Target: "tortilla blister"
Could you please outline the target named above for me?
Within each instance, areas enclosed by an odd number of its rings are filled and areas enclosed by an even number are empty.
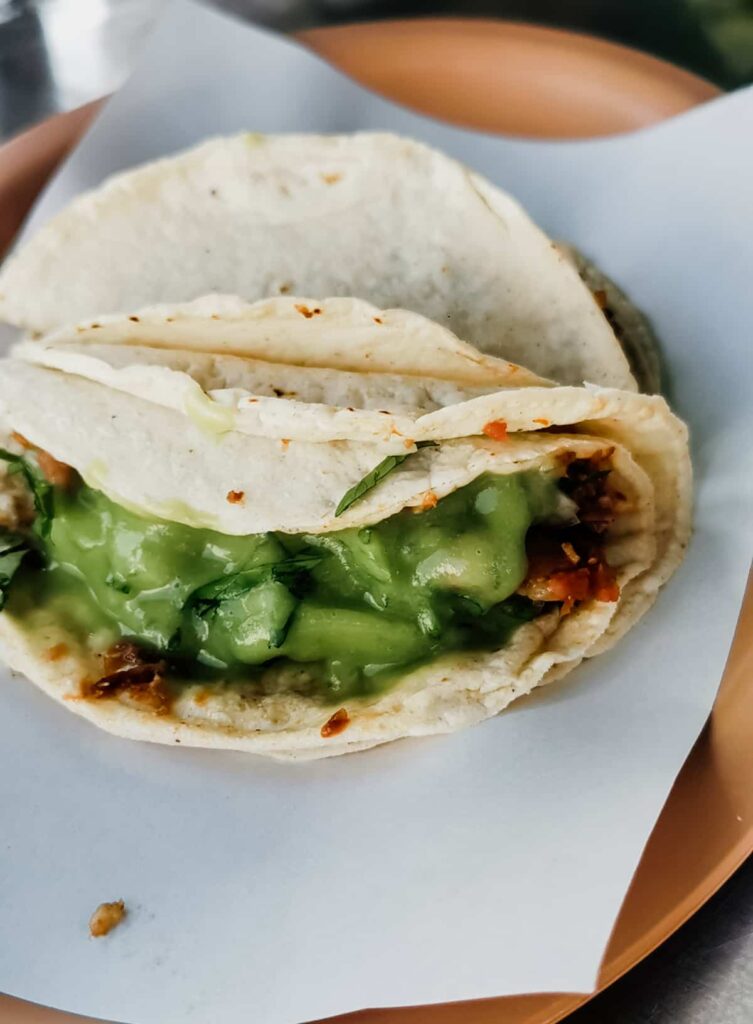
[[[574,267],[510,196],[448,156],[414,141],[383,133],[266,136],[249,133],[205,142],[195,148],[115,176],[99,188],[76,199],[7,260],[0,275],[0,317],[38,334],[83,319],[164,302],[183,302],[214,291],[237,294],[251,301],[277,294],[359,296],[383,308],[398,307],[428,316],[488,354],[512,360],[563,383],[635,388],[629,365],[614,333]]]
[[[659,397],[599,387],[557,387],[509,364],[488,360],[485,388],[475,379],[472,351],[420,316],[394,314],[404,344],[385,347],[403,353],[400,373],[364,369],[379,364],[379,340],[343,349],[348,315],[356,327],[367,319],[390,321],[393,313],[352,301],[329,317],[329,298],[313,305],[323,313],[299,319],[306,329],[290,334],[289,310],[312,300],[278,300],[283,341],[276,345],[274,315],[264,314],[270,347],[286,351],[286,363],[259,361],[255,313],[248,316],[246,345],[241,314],[234,318],[232,354],[216,342],[223,336],[222,309],[249,309],[236,299],[208,298],[168,313],[140,311],[22,345],[0,367],[0,415],[5,426],[78,469],[89,483],[133,510],[238,535],[269,530],[319,532],[377,522],[407,507],[421,507],[428,494],[439,499],[486,472],[507,473],[554,466],[565,451],[583,458],[612,447],[613,480],[627,500],[607,539],[606,553],[622,590],[617,603],[586,601],[564,618],[553,612],[521,627],[499,652],[453,654],[405,675],[393,688],[378,697],[347,701],[349,727],[341,734],[323,738],[321,728],[334,709],[290,690],[301,668],[268,666],[258,683],[185,684],[168,715],[155,715],[124,697],[99,701],[81,696],[81,682],[102,673],[100,656],[67,633],[40,608],[21,620],[0,614],[0,640],[6,660],[67,707],[117,735],[161,742],[239,749],[279,757],[302,759],[344,753],[403,737],[451,731],[499,712],[514,698],[565,674],[583,658],[608,648],[642,615],[682,557],[690,529],[690,472],[686,430]],[[438,443],[416,452],[339,518],[333,513],[344,492],[380,461],[394,439],[292,440],[301,405],[326,434],[330,414],[344,396],[356,402],[346,419],[356,432],[388,393],[410,435],[398,438],[403,447],[429,435]],[[260,391],[285,432],[277,438],[182,411],[187,378],[209,403],[211,393]],[[480,437],[484,423],[497,418],[507,423],[508,441]],[[167,319],[191,321],[176,350]],[[281,371],[299,394],[295,400],[274,393]],[[426,352],[438,353],[434,382],[423,379]],[[45,653],[62,643],[67,654],[51,662]],[[230,490],[245,492],[243,503],[228,503]]]

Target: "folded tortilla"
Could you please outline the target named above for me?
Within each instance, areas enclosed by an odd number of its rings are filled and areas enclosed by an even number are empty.
[[[585,658],[608,648],[644,613],[682,558],[690,530],[690,470],[686,431],[661,398],[606,387],[558,387],[521,368],[477,351],[417,314],[378,309],[358,300],[281,298],[248,305],[237,299],[210,296],[185,306],[154,308],[88,322],[22,346],[0,365],[0,418],[10,447],[41,450],[79,473],[87,485],[133,513],[238,538],[272,531],[322,544],[337,530],[374,527],[414,509],[415,522],[448,497],[488,474],[551,473],[596,459],[611,491],[602,497],[614,512],[599,542],[616,592],[608,599],[544,600],[536,617],[522,623],[499,649],[449,651],[416,667],[407,667],[381,691],[326,704],[300,686],[301,667],[273,660],[264,667],[262,681],[220,675],[211,684],[172,675],[169,707],[146,707],[129,688],[97,691],[89,685],[103,675],[103,652],[94,637],[71,633],[44,605],[15,615],[12,602],[0,616],[0,645],[6,660],[74,712],[119,735],[160,742],[231,748],[289,758],[319,757],[356,750],[404,737],[452,731],[495,714],[520,695],[562,676]],[[7,524],[23,518],[18,477],[5,474],[1,512]],[[342,510],[343,498],[385,463],[390,471]],[[529,578],[520,592],[541,597]]]
[[[79,197],[41,229],[6,262],[0,274],[0,318],[40,334],[79,320],[160,303],[184,302],[212,292],[232,293],[253,301],[272,295],[360,296],[382,308],[402,307],[441,323],[485,353],[514,361],[561,383],[636,388],[629,362],[610,324],[574,266],[509,195],[449,157],[415,141],[377,132],[342,135],[263,135],[250,133],[207,141],[193,149],[113,177],[96,190]]]

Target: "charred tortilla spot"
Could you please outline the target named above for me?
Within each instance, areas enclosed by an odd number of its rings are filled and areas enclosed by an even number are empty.
[[[226,498],[227,501],[232,504],[238,504],[243,502],[245,497],[245,492],[241,490],[232,490],[227,493]]]
[[[304,304],[296,304],[294,308],[305,318],[309,319],[322,313],[322,309],[320,307],[316,307],[313,309],[309,309],[309,307]]]

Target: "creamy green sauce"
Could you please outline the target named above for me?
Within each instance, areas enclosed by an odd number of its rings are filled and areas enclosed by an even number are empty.
[[[525,537],[531,522],[552,516],[560,500],[555,479],[540,472],[503,476],[486,475],[441,500],[435,508],[418,513],[408,509],[374,526],[317,535],[260,534],[239,537],[140,516],[83,484],[74,494],[56,491],[45,568],[22,567],[12,585],[10,612],[21,616],[31,605],[47,607],[66,625],[80,634],[125,636],[162,651],[186,670],[207,669],[252,676],[265,664],[279,658],[305,666],[312,691],[329,699],[379,691],[404,669],[451,651],[500,647],[536,611],[530,602],[513,596],[526,575]]]

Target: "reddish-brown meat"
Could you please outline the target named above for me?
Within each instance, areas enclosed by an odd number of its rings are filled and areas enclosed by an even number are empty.
[[[534,526],[527,535],[528,574],[519,592],[534,601],[561,602],[563,613],[568,613],[577,602],[592,598],[599,601],[614,602],[619,598],[619,588],[614,571],[606,562],[604,552],[604,534],[615,518],[615,504],[624,497],[611,489],[608,482],[613,452],[612,448],[601,450],[588,459],[565,456],[566,470],[559,487],[577,503],[579,521],[577,525],[554,529],[550,526]]]
[[[166,662],[156,656],[143,651],[130,641],[119,641],[105,654],[103,662],[105,674],[95,681],[84,684],[84,696],[97,699],[110,698],[125,694],[133,701],[156,714],[166,714],[170,707],[170,698],[165,682]]]
[[[561,488],[578,506],[578,516],[581,523],[588,524],[596,533],[602,533],[614,522],[616,501],[623,497],[609,488],[608,480],[611,470],[611,457],[615,449],[609,448],[597,452],[589,458],[572,459],[568,464],[565,475],[560,483]]]
[[[56,459],[49,453],[30,442],[21,434],[14,432],[11,436],[24,450],[34,452],[40,469],[42,473],[50,484],[66,490],[72,489],[78,480],[78,475],[72,467]]]

